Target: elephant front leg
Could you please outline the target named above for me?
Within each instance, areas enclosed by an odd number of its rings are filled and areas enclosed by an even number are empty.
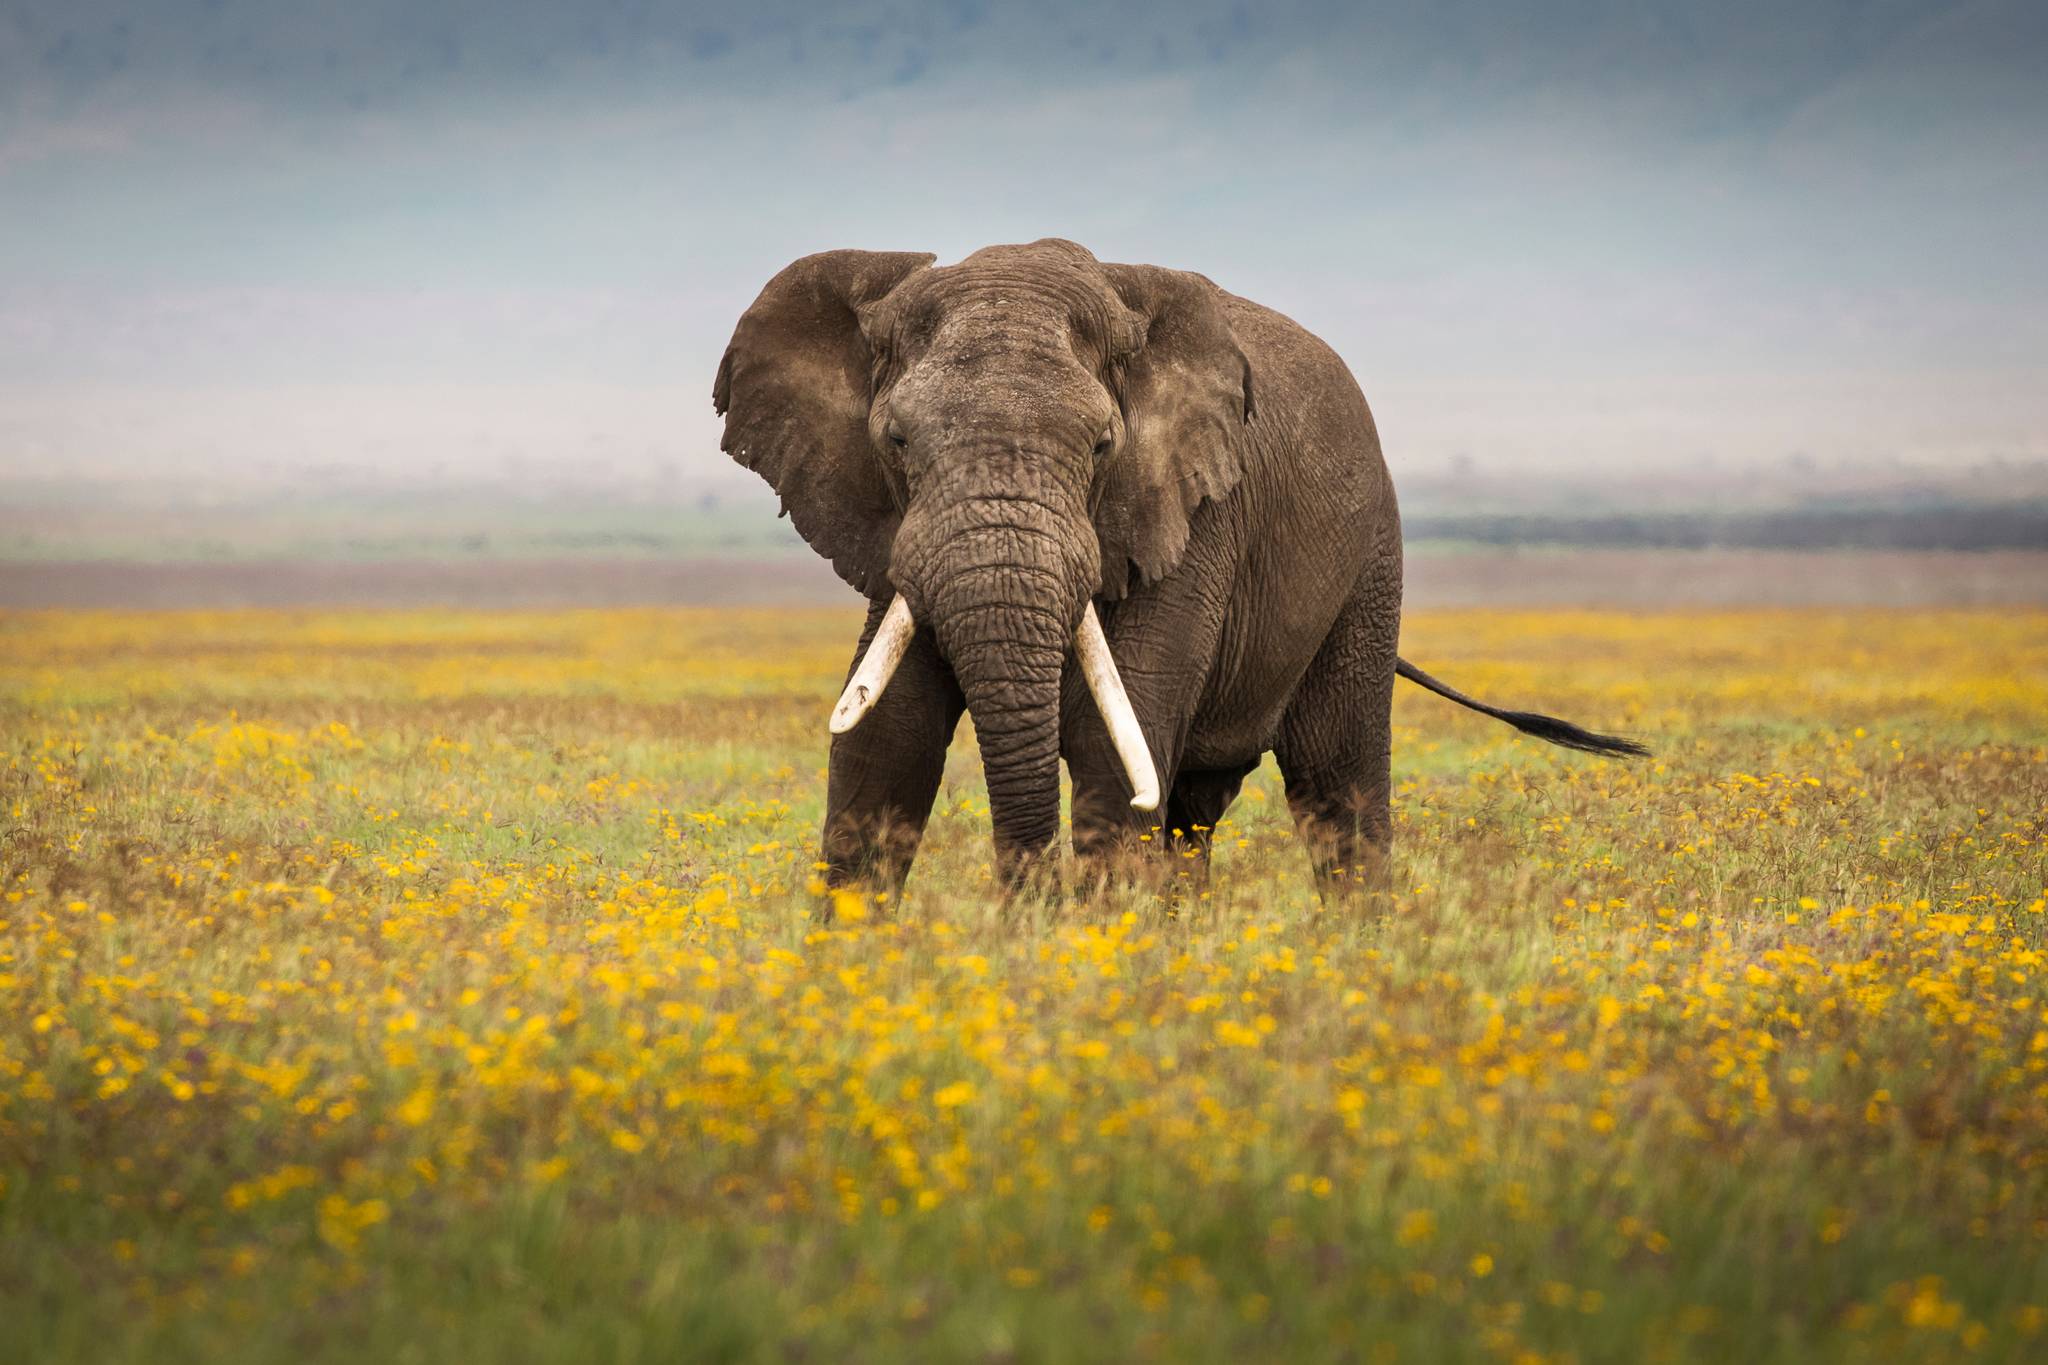
[[[1143,814],[1128,807],[1128,788],[1118,783],[1116,769],[1091,766],[1089,759],[1080,758],[1070,764],[1074,778],[1074,846],[1084,882],[1104,883],[1112,878],[1133,883],[1163,883],[1175,904],[1197,898],[1207,888],[1215,824],[1232,802],[1255,763],[1177,773],[1163,812]]]
[[[1174,817],[1170,797],[1159,810],[1142,811],[1132,808],[1132,786],[1090,697],[1071,686],[1063,708],[1063,752],[1071,781],[1072,846],[1075,857],[1074,885],[1078,891],[1118,883],[1146,883],[1160,880],[1164,863],[1160,856],[1170,839],[1168,822]],[[1133,702],[1153,754],[1156,769],[1169,794],[1179,790],[1174,769],[1179,745],[1177,728],[1164,723],[1165,708],[1134,691]]]
[[[1113,879],[1129,879],[1157,861],[1149,856],[1163,837],[1164,812],[1137,812],[1129,805],[1131,794],[1128,781],[1106,741],[1099,747],[1092,745],[1070,749],[1067,762],[1072,785],[1072,846],[1076,861],[1076,887],[1099,886]]]
[[[1213,848],[1214,827],[1238,795],[1245,778],[1258,766],[1255,761],[1225,768],[1184,771],[1177,777],[1168,802],[1164,833],[1176,885],[1195,897],[1207,888]]]
[[[947,749],[965,708],[962,692],[927,631],[920,629],[913,640],[888,687],[859,725],[832,740],[821,854],[829,887],[858,886],[893,895],[900,891],[921,840],[943,773]],[[855,660],[862,658],[879,625],[885,604],[872,602]]]
[[[1112,652],[1166,799],[1156,811],[1137,811],[1130,804],[1134,791],[1095,704],[1072,667],[1063,683],[1062,748],[1072,783],[1072,838],[1080,884],[1159,879],[1179,797],[1181,825],[1213,823],[1195,816],[1206,810],[1212,798],[1196,795],[1201,777],[1184,789],[1178,774],[1190,719],[1207,680],[1223,616],[1211,606],[1227,598],[1225,565],[1197,562],[1184,570],[1183,594],[1127,598],[1105,614]]]

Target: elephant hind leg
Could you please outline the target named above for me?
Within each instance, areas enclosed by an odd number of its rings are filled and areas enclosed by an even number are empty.
[[[1276,751],[1291,811],[1309,852],[1324,902],[1384,886],[1386,857],[1391,843],[1390,795],[1391,709],[1399,631],[1400,587],[1398,558],[1390,564],[1373,560],[1309,667],[1283,715]]]

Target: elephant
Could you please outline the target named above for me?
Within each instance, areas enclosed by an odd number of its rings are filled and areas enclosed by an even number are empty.
[[[1399,511],[1369,406],[1335,351],[1286,316],[1224,290],[1197,272],[1104,262],[1069,240],[987,247],[945,267],[931,253],[836,250],[801,258],[774,276],[739,320],[713,385],[726,453],[770,484],[798,534],[869,602],[866,623],[833,721],[821,855],[828,885],[900,890],[922,837],[961,714],[972,715],[984,765],[998,882],[1012,890],[1048,863],[1060,816],[1059,763],[1067,763],[1077,864],[1144,842],[1178,848],[1206,870],[1212,829],[1266,752],[1274,754],[1322,896],[1376,883],[1390,844],[1390,707],[1396,676],[1573,750],[1619,755],[1647,752],[1633,741],[1471,699],[1398,657],[1403,562]]]

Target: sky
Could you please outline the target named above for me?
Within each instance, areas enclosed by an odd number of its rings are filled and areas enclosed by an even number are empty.
[[[734,321],[768,277],[797,255],[840,246],[930,250],[949,261],[989,243],[1065,235],[1106,258],[1190,268],[1291,315],[1334,345],[1363,384],[1394,468],[1748,470],[1790,460],[1943,468],[2048,458],[2048,7],[2035,0],[1625,0],[1123,4],[1067,0],[733,4],[511,0],[153,0],[0,0],[0,477],[239,483],[467,478],[719,485],[746,477],[719,456],[710,380]]]

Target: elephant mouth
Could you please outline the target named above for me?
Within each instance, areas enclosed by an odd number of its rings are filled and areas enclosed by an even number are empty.
[[[1133,789],[1131,808],[1145,813],[1158,809],[1160,785],[1150,750],[1108,646],[1093,601],[1086,603],[1071,646],[1090,694],[1104,720],[1114,748]],[[828,725],[832,734],[845,734],[857,726],[881,697],[914,636],[917,626],[905,597],[896,595],[833,711]]]

